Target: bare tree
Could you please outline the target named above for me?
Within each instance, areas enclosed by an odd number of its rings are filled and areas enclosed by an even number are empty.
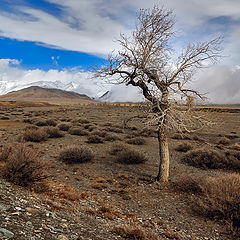
[[[169,46],[169,41],[174,35],[173,29],[175,22],[172,11],[156,6],[152,9],[141,9],[138,13],[136,27],[129,38],[122,33],[118,41],[121,48],[117,54],[111,54],[108,59],[107,63],[96,70],[96,75],[102,77],[114,76],[115,82],[138,87],[147,101],[151,104],[151,111],[155,121],[157,121],[160,162],[157,180],[167,182],[169,177],[169,155],[167,135],[167,131],[168,127],[174,127],[178,129],[187,131],[189,126],[188,121],[192,126],[195,120],[205,123],[205,119],[197,115],[193,117],[190,113],[189,107],[192,106],[194,97],[204,98],[200,93],[186,86],[192,78],[197,70],[207,65],[215,63],[219,58],[221,38],[220,37],[207,42],[201,42],[194,44],[190,44],[183,50],[179,57],[175,58],[174,53]],[[183,99],[187,100],[187,109],[183,110],[179,103],[179,99]]]

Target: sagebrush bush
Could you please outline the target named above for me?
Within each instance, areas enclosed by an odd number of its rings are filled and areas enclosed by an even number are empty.
[[[80,146],[82,147],[71,147],[62,151],[59,155],[59,159],[67,163],[80,163],[87,162],[93,159],[94,157],[94,155],[90,149],[85,146]]]
[[[39,142],[44,141],[48,139],[48,135],[44,129],[27,129],[27,131],[26,129],[20,137],[20,140],[35,142]]]
[[[8,158],[8,157],[12,150],[12,146],[11,145],[9,146],[5,146],[1,149],[0,154],[0,162],[6,162]]]
[[[87,131],[80,128],[75,128],[77,127],[69,129],[68,133],[69,132],[71,135],[86,136],[90,134],[87,132]]]
[[[173,183],[174,189],[181,191],[185,193],[192,193],[192,207],[195,212],[205,217],[213,219],[224,220],[227,224],[230,229],[235,233],[239,232],[240,228],[240,174],[230,174],[225,176],[221,176],[209,177],[205,178],[198,176],[186,176],[179,179]]]
[[[87,143],[95,143],[93,144],[103,143],[103,139],[97,135],[93,134],[91,135],[89,135],[87,139]]]
[[[71,127],[70,124],[62,123],[60,123],[57,127],[62,131],[68,131],[70,128]]]
[[[174,149],[181,152],[186,152],[192,149],[192,146],[190,144],[186,143],[181,143],[183,144],[180,144]]]
[[[110,133],[106,134],[106,136],[104,138],[105,141],[109,141],[112,142],[117,140],[121,140],[121,138],[115,134],[111,134]]]
[[[93,134],[103,138],[107,135],[107,132],[105,131],[100,130],[96,130],[91,133]]]
[[[55,127],[57,124],[57,122],[53,119],[48,119],[44,122],[46,122],[47,126],[51,126]]]
[[[21,144],[12,145],[10,153],[9,153],[2,171],[4,178],[13,183],[21,186],[31,186],[33,183],[38,182],[49,177],[49,175],[47,172],[48,165],[44,160],[40,160],[38,152],[36,150],[26,146],[26,145],[21,143]]]
[[[76,123],[87,124],[91,122],[85,118],[80,118],[72,120],[73,123]]]
[[[132,138],[126,141],[128,144],[139,145],[144,145],[146,142],[144,138],[140,137],[134,137],[136,138]]]
[[[116,158],[117,162],[124,164],[138,164],[146,162],[147,160],[144,154],[133,149],[125,148],[124,148],[116,154]]]
[[[120,143],[116,144],[112,145],[112,146],[109,152],[111,155],[115,155],[124,150],[125,149],[129,148],[128,147],[127,145]]]
[[[240,174],[231,174],[226,176],[212,177],[207,178],[205,182],[201,184],[202,196],[197,202],[197,205],[195,209],[197,212],[212,219],[216,219],[225,220],[230,226],[233,231],[237,233],[240,229]]]
[[[64,136],[65,135],[61,132],[60,131],[58,128],[54,127],[46,127],[45,130],[48,135],[49,138],[60,138]]]
[[[231,169],[236,171],[240,171],[240,160],[235,156],[229,152],[227,153],[222,152],[208,149],[204,148],[198,148],[200,149],[192,150],[188,151],[182,159],[183,162],[195,167],[206,169]]]

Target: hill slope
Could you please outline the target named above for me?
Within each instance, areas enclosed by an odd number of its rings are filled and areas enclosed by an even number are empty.
[[[86,95],[84,94],[80,94],[73,92],[58,89],[52,88],[44,88],[36,86],[32,86],[27,88],[16,91],[10,92],[4,95],[0,96],[0,101],[32,101],[53,102],[66,102],[85,101],[92,101],[92,99]]]

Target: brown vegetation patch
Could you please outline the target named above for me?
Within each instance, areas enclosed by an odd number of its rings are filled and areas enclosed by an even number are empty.
[[[20,140],[28,141],[33,142],[39,142],[44,141],[48,139],[48,135],[44,129],[37,129],[31,128],[26,130],[25,130],[21,136],[20,134]]]
[[[8,155],[3,168],[3,176],[9,181],[22,186],[27,186],[31,185],[36,182],[38,182],[49,177],[47,171],[48,165],[44,160],[40,160],[38,152],[34,149],[30,148],[23,144],[15,144],[14,146],[13,144],[9,153],[9,148],[6,148],[6,152],[5,156]]]
[[[123,148],[125,149],[123,149],[117,153],[116,158],[117,162],[124,164],[138,164],[146,162],[147,160],[146,156],[144,154],[133,149]]]
[[[71,147],[62,151],[59,155],[59,159],[67,163],[80,163],[87,162],[93,159],[94,157],[94,155],[90,149],[85,146],[80,146],[82,147]]]

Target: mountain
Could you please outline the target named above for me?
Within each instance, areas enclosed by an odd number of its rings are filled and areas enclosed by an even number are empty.
[[[37,86],[32,86],[19,90],[10,92],[4,95],[0,96],[0,100],[3,101],[28,101],[57,102],[63,102],[88,101],[92,101],[92,99],[86,95],[85,94],[81,94],[71,91],[67,91],[59,89],[53,88],[45,88]]]

